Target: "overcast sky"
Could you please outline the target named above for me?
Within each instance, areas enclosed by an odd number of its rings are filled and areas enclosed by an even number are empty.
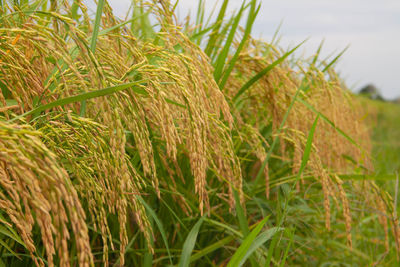
[[[328,55],[334,51],[338,53],[348,45],[351,45],[335,67],[350,88],[356,91],[368,83],[374,83],[381,91],[383,96],[388,99],[400,96],[400,0],[337,0],[333,1],[325,0],[262,0],[261,9],[253,29],[253,36],[269,41],[282,21],[280,32],[281,39],[280,44],[283,48],[292,47],[308,37],[311,37],[299,52],[309,56],[315,52],[322,39],[325,39],[323,55]],[[197,7],[198,0],[180,0],[179,13],[181,20],[190,11],[195,15]],[[109,0],[116,14],[121,16],[128,9],[130,0]],[[231,0],[229,12],[239,8],[243,0]],[[215,1],[207,0],[207,7],[211,10],[214,5]]]

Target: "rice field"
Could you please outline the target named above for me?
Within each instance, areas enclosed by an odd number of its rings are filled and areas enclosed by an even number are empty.
[[[321,46],[311,58],[296,58],[292,56],[302,43],[285,52],[277,43],[253,39],[251,33],[261,2],[256,0],[245,1],[232,17],[226,12],[230,0],[224,0],[213,18],[206,17],[206,2],[199,0],[198,12],[190,19],[179,21],[176,15],[176,3],[168,1],[133,1],[126,20],[115,17],[108,1],[98,0],[96,14],[89,13],[86,1],[2,0],[0,7],[0,266],[305,266],[397,266],[400,246],[400,231],[397,212],[396,162],[384,169],[381,164],[391,162],[377,155],[382,140],[390,139],[374,131],[373,122],[380,113],[376,105],[351,94],[333,69],[341,54],[326,60],[320,59]],[[391,124],[389,118],[378,122]]]

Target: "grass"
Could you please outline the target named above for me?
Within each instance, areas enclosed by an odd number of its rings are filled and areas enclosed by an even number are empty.
[[[363,99],[366,104],[365,105],[370,108],[370,113],[374,115],[370,124],[372,128],[372,137],[374,145],[373,153],[375,162],[374,164],[379,172],[386,173],[395,173],[400,171],[400,161],[395,160],[400,150],[400,145],[397,140],[400,138],[400,128],[395,126],[400,124],[400,119],[398,115],[400,111],[400,106],[396,104],[378,101],[374,101]]]
[[[397,263],[400,240],[397,212],[397,190],[392,189],[398,162],[384,157],[398,153],[393,143],[397,132],[390,137],[378,128],[389,129],[397,117],[385,111],[390,106],[356,98],[347,91],[333,68],[343,52],[328,61],[318,59],[322,44],[312,59],[297,59],[289,57],[301,44],[287,51],[251,37],[252,26],[260,9],[260,0],[245,1],[231,18],[226,17],[229,0],[224,0],[215,17],[206,18],[205,1],[200,1],[194,24],[177,21],[174,12],[176,5],[166,1],[133,1],[127,21],[117,19],[106,1],[99,1],[95,14],[89,14],[83,1],[1,1],[0,59],[0,264],[6,266],[301,266],[359,265],[392,266]],[[372,126],[374,114],[378,114],[377,127]]]

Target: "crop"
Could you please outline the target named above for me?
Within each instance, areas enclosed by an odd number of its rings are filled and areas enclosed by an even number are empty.
[[[205,18],[204,2],[200,1],[195,23],[178,21],[174,12],[176,6],[167,1],[133,1],[128,20],[122,21],[115,17],[107,1],[98,0],[96,14],[92,17],[83,1],[39,1],[2,1],[0,12],[0,104],[0,263],[7,266],[91,266],[95,265],[158,266],[172,265],[187,266],[236,266],[247,264],[253,266],[316,265],[346,262],[358,265],[394,264],[399,249],[400,235],[394,201],[386,190],[375,182],[369,130],[363,120],[364,113],[359,103],[347,90],[332,68],[340,55],[329,62],[319,59],[319,50],[312,59],[289,59],[300,45],[288,51],[282,51],[275,45],[252,39],[251,29],[259,9],[258,0],[246,1],[233,17],[226,19],[228,0],[224,0],[215,20]]]

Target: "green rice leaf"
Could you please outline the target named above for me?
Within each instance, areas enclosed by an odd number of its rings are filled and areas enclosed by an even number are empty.
[[[200,38],[206,35],[204,34],[206,34],[210,31],[214,29],[215,29],[216,25],[215,24],[202,30],[192,35],[190,38],[191,41],[197,41],[202,39]]]
[[[285,266],[286,260],[290,249],[294,239],[294,235],[295,231],[293,230],[288,230],[290,231],[289,236],[289,244],[287,244],[285,250],[284,254],[282,258],[279,266],[281,267]]]
[[[25,243],[24,243],[15,231],[11,228],[7,228],[1,225],[0,226],[0,233],[4,235],[5,236],[7,236],[13,240],[17,242],[25,247],[26,247]]]
[[[97,39],[99,33],[100,25],[101,18],[103,10],[105,0],[98,0],[96,15],[94,23],[92,36],[90,46],[91,51],[94,53],[96,49]]]
[[[188,267],[190,262],[190,257],[195,245],[197,237],[198,234],[201,226],[204,220],[204,217],[203,217],[199,219],[199,220],[193,227],[189,233],[183,245],[182,253],[180,259],[178,267]]]
[[[283,230],[285,228],[277,227],[273,227],[259,234],[257,237],[250,246],[246,253],[240,262],[239,266],[244,264],[248,257],[255,251],[262,246],[269,240],[278,232]]]
[[[96,16],[95,19],[93,31],[90,45],[90,49],[94,55],[94,53],[95,53],[98,35],[100,26],[100,22],[103,10],[104,2],[106,0],[99,0],[97,6]],[[80,110],[81,116],[85,116],[84,115],[86,111],[86,100],[83,100],[81,103],[81,112]]]
[[[227,244],[233,240],[234,240],[234,236],[229,236],[225,238],[224,238],[201,250],[190,257],[190,262],[192,262],[202,258],[206,255],[218,249],[223,247]]]
[[[141,196],[137,196],[138,199],[144,207],[145,207],[147,211],[153,219],[157,226],[159,230],[164,243],[165,247],[167,251],[170,262],[172,265],[172,260],[171,253],[169,247],[166,233],[163,225],[161,221],[158,217],[155,211],[145,202]]]
[[[322,72],[326,72],[334,63],[338,61],[338,60],[345,52],[349,47],[348,45],[347,47],[340,52],[332,61],[328,64],[327,65],[322,71]]]
[[[222,229],[222,230],[226,230],[231,233],[240,238],[243,238],[243,234],[240,232],[236,230],[227,224],[222,223],[212,219],[205,218],[205,221],[210,224],[213,225],[214,225]]]
[[[227,67],[224,71],[223,75],[219,84],[219,87],[222,89],[225,85],[238,59],[241,51],[242,51],[245,46],[250,35],[252,30],[252,27],[260,9],[261,5],[260,4],[256,10],[255,8],[256,4],[256,0],[253,0],[251,3],[250,9],[243,37],[239,45],[236,50],[235,54],[229,62]]]
[[[47,104],[40,106],[29,111],[8,121],[12,122],[32,114],[39,113],[46,110],[59,106],[63,106],[69,104],[89,99],[112,94],[130,88],[135,92],[139,94],[146,94],[143,88],[137,86],[145,81],[143,80],[119,85],[118,85],[94,91],[84,93],[69,97],[63,98]]]
[[[265,217],[250,233],[245,239],[241,245],[238,249],[234,254],[228,264],[227,267],[236,267],[241,266],[244,262],[244,260],[242,264],[242,261],[246,255],[257,236],[264,226],[267,221],[268,221],[269,217]]]
[[[214,77],[217,82],[220,78],[221,74],[226,63],[225,63],[228,56],[229,52],[231,46],[235,35],[245,7],[243,3],[238,13],[235,17],[228,36],[224,46],[217,59],[214,73]]]
[[[222,24],[225,14],[229,0],[224,0],[221,7],[217,18],[215,24],[216,26],[214,30],[210,36],[208,43],[204,51],[208,56],[211,56],[212,52],[215,47],[216,42],[218,38],[219,32],[219,30]]]
[[[13,255],[19,259],[20,259],[19,255],[8,246],[6,242],[4,242],[0,237],[0,248],[1,246],[3,247]]]
[[[233,98],[232,100],[236,107],[239,97],[261,78],[279,64],[283,62],[286,58],[299,48],[306,40],[305,40],[291,50],[287,52],[281,57],[276,60],[267,67],[258,73],[252,78],[242,86],[242,87]]]
[[[301,177],[304,170],[308,162],[311,151],[313,139],[315,131],[318,122],[319,116],[320,115],[317,115],[311,128],[309,133],[304,151],[303,157],[302,159],[300,168],[298,173],[298,177]]]
[[[320,44],[315,55],[313,59],[312,64],[315,65],[317,61],[323,46],[325,39],[323,39]]]
[[[271,259],[272,261],[273,259],[273,254],[278,243],[279,239],[279,235],[275,235],[272,240],[270,245],[268,249],[267,260],[266,258],[265,266],[270,266]]]
[[[246,237],[249,233],[250,231],[248,226],[247,219],[245,215],[245,213],[241,205],[237,190],[233,189],[233,195],[234,193],[236,212],[239,223],[239,225],[244,237]]]

